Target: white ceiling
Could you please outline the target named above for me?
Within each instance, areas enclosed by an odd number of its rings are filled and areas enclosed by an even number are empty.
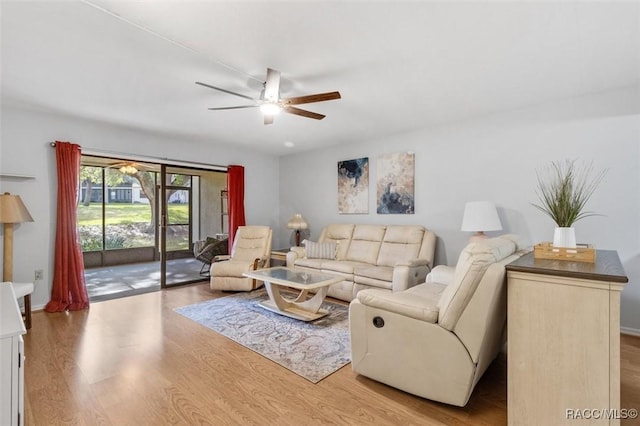
[[[613,2],[476,2],[258,1],[12,1],[0,0],[2,102],[192,138],[241,145],[280,155],[293,152],[390,136],[408,131],[548,101],[638,84],[640,77],[640,1]],[[258,98],[267,66],[282,71],[281,95],[285,97],[340,90],[342,100],[303,105],[307,109],[328,115],[321,121],[285,114],[278,115],[273,125],[265,126],[257,109],[210,111],[206,108],[245,104],[245,100],[193,84],[200,81]]]

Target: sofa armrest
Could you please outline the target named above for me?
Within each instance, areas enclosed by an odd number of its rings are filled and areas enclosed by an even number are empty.
[[[437,283],[446,285],[450,284],[453,280],[455,273],[455,267],[443,265],[438,265],[429,273],[426,279],[426,283]]]
[[[286,257],[286,263],[287,267],[291,268],[294,267],[295,261],[295,260],[303,258],[306,256],[306,252],[304,247],[300,247],[294,246],[295,247],[291,247],[289,252],[287,252]]]
[[[425,282],[427,274],[429,273],[430,267],[428,261],[423,259],[411,259],[409,260],[397,262],[393,269],[392,284],[392,292],[398,292],[403,291],[414,286]]]
[[[370,289],[359,291],[356,297],[361,304],[389,312],[395,313],[418,320],[433,323],[437,323],[439,309],[434,301],[419,296],[414,293],[406,292],[390,293],[384,290]]]

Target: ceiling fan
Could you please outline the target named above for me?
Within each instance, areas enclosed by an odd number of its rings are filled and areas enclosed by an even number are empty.
[[[264,83],[264,87],[258,99],[228,90],[197,81],[196,84],[246,99],[253,102],[249,105],[244,105],[224,107],[208,108],[210,110],[226,110],[258,107],[264,113],[264,124],[272,124],[274,120],[274,116],[281,111],[291,114],[319,120],[323,119],[325,115],[302,109],[293,105],[296,105],[340,99],[342,95],[337,91],[296,97],[284,98],[280,98],[279,87],[280,89],[280,72],[271,68],[267,68],[266,80]]]
[[[130,175],[134,175],[140,171],[149,171],[149,168],[143,164],[137,162],[131,161],[120,161],[107,166],[107,169],[115,169],[124,174]]]

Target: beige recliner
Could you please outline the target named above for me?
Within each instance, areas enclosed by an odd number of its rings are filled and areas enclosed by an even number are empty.
[[[267,226],[240,226],[237,230],[230,255],[216,256],[210,268],[210,288],[214,290],[235,291],[250,291],[263,285],[263,282],[244,277],[243,273],[269,266],[272,240],[272,229]]]
[[[428,275],[427,282],[397,293],[392,293],[376,290],[362,290],[350,304],[349,313],[353,370],[357,373],[410,393],[429,399],[459,406],[466,405],[476,384],[486,369],[497,356],[505,341],[506,305],[505,265],[531,250],[527,244],[515,235],[506,235],[469,244],[460,255],[456,267],[438,266]]]

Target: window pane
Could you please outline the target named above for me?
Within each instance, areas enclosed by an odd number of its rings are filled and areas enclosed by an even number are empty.
[[[169,194],[169,202],[167,206],[168,222],[169,225],[185,224],[189,225],[189,191],[185,190],[179,190]]]
[[[80,183],[79,200],[77,210],[78,229],[81,245],[83,251],[98,251],[102,250],[103,241],[102,226],[102,167],[86,166],[81,166],[80,173]]]
[[[167,227],[167,237],[166,243],[167,251],[189,250],[189,225],[171,225]]]
[[[114,168],[106,168],[105,215],[105,249],[114,249],[155,246],[155,239],[152,210],[154,206],[147,197],[140,197],[140,194],[145,192],[143,188],[143,179],[137,175],[148,172],[139,172],[134,175],[125,174]]]
[[[168,172],[166,176],[166,186],[188,187],[192,186],[191,185],[191,176],[182,174],[172,173]]]

